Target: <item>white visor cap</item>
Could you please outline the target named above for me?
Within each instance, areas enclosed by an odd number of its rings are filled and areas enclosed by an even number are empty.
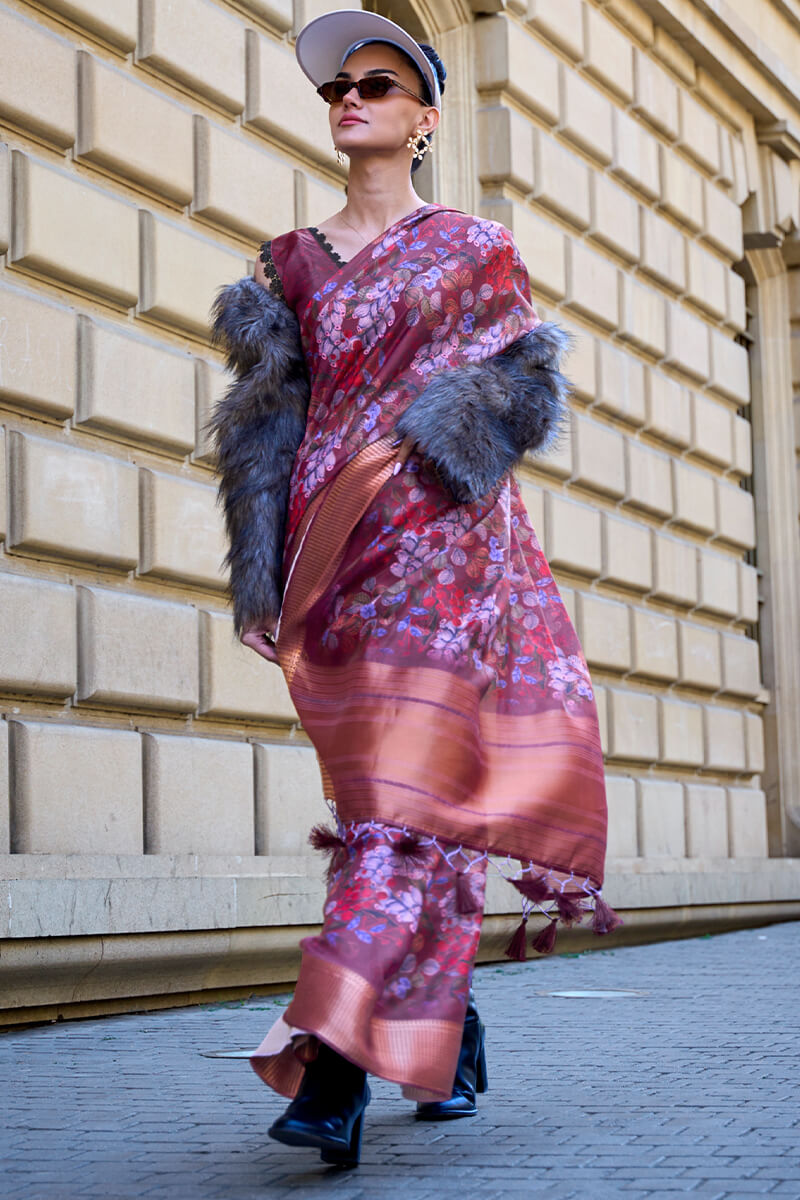
[[[304,26],[297,36],[295,50],[300,67],[316,87],[335,78],[349,54],[358,46],[375,41],[386,42],[396,46],[414,62],[427,82],[432,99],[432,107],[441,110],[441,95],[435,70],[415,40],[400,26],[379,14],[351,9],[333,11],[316,18]]]

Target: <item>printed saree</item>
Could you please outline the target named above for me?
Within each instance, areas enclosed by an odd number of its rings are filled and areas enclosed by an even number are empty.
[[[420,960],[426,922],[438,922],[440,940],[458,931],[464,953],[476,950],[487,855],[502,856],[525,899],[569,923],[592,903],[599,933],[609,912],[600,899],[607,827],[602,759],[594,699],[582,651],[510,473],[477,503],[457,504],[428,461],[394,434],[395,423],[436,372],[482,362],[540,324],[531,304],[528,275],[509,232],[497,223],[429,204],[402,219],[345,265],[309,230],[296,230],[271,242],[272,260],[288,303],[297,315],[312,388],[306,430],[291,480],[284,563],[285,590],[276,647],[298,715],[318,753],[325,787],[344,839],[320,938],[305,940],[300,980],[284,1024],[315,1031],[337,1049],[423,1098],[449,1095],[461,1035],[469,965],[436,992],[431,954]],[[373,873],[399,836],[416,837],[428,856],[424,884],[415,855],[391,868],[414,880],[414,917],[401,937],[385,911],[388,898],[410,890],[395,879],[364,925],[348,926],[356,913],[351,894]],[[262,1078],[287,1096],[295,1093],[303,1073],[271,1033],[251,1061]],[[450,925],[443,927],[436,880],[450,893]],[[473,889],[474,906],[454,899],[465,879]],[[380,967],[373,943],[386,943]]]

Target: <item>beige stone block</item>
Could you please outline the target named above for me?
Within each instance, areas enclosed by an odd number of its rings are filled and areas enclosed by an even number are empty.
[[[704,712],[705,738],[705,764],[708,769],[739,772],[746,768],[743,713],[737,709],[714,705],[705,707]]]
[[[15,151],[13,157],[15,225],[10,260],[37,274],[64,281],[127,307],[135,303],[138,292],[138,227],[136,207],[67,172],[44,164]]]
[[[142,775],[140,736],[134,732],[48,722],[16,722],[11,722],[11,750],[15,782],[12,819],[12,852],[23,854],[141,854],[143,850]]]
[[[659,702],[660,710],[660,760],[662,764],[689,767],[702,765],[704,760],[704,743],[702,706],[671,699],[661,698]]]
[[[192,146],[192,118],[189,110],[167,99],[155,90],[136,81],[127,73],[116,70],[84,51],[78,51],[78,124],[77,155],[183,205],[191,201],[193,182]]]
[[[717,526],[720,539],[745,549],[752,549],[756,544],[754,499],[751,493],[736,485],[720,480],[716,480],[717,498]]]
[[[739,586],[739,608],[737,614],[738,619],[750,623],[756,623],[759,618],[759,595],[758,582],[759,574],[756,568],[743,562],[738,562]]]
[[[607,857],[611,859],[619,857],[637,857],[639,853],[638,842],[638,809],[635,781],[629,777],[606,775],[606,791],[608,811],[608,828]]]
[[[604,755],[608,752],[608,727],[606,688],[601,686],[593,685],[593,692],[597,714],[600,737],[601,749]],[[575,593],[570,589],[571,597],[574,604]],[[564,601],[572,620],[572,612]],[[576,624],[574,619],[572,625]]]
[[[572,439],[573,481],[595,491],[617,498],[624,494],[625,488],[624,444],[622,436],[616,429],[576,414],[572,421]]]
[[[62,148],[72,145],[75,135],[75,88],[73,50],[67,41],[52,34],[40,24],[4,7],[0,17],[0,119],[34,134]],[[35,83],[30,74],[35,64]]]
[[[769,855],[766,812],[766,798],[764,792],[749,788],[728,787],[727,791],[728,811],[729,853],[731,858],[765,858]]]
[[[682,292],[686,286],[686,272],[684,238],[678,229],[656,213],[644,207],[641,211],[641,271],[650,276],[674,292]]]
[[[138,536],[135,467],[106,455],[69,446],[62,440],[40,438],[15,431],[10,434],[11,506],[12,518],[9,545],[17,551],[90,561],[94,564],[126,570],[135,565],[138,557]]]
[[[686,91],[681,91],[679,98],[680,126],[680,144],[689,156],[712,175],[717,175],[721,168],[720,153],[720,127],[714,117]]]
[[[675,153],[663,146],[660,150],[661,158],[661,194],[660,207],[693,232],[700,231],[703,223],[703,179],[694,169]]]
[[[642,10],[640,0],[607,0],[606,9],[639,41],[646,45],[652,45],[654,38],[654,27],[652,19]]]
[[[577,595],[575,590],[562,585],[558,588],[558,592],[562,599],[566,612],[574,629],[577,625]]]
[[[302,855],[308,853],[308,832],[311,827],[325,818],[322,784],[316,756],[311,748],[255,744],[256,783],[256,853],[264,855]]]
[[[608,689],[609,725],[609,755],[613,758],[655,763],[659,753],[657,708],[657,701],[655,697],[642,691],[627,691]]]
[[[717,631],[707,626],[696,625],[680,622],[678,630],[680,672],[680,683],[706,690],[717,690],[721,684],[721,659],[720,636]]]
[[[633,109],[658,130],[669,138],[674,140],[679,134],[678,111],[678,88],[664,69],[648,57],[646,53],[638,48],[634,48],[634,97]]]
[[[645,367],[629,353],[606,342],[598,342],[597,367],[596,408],[632,425],[643,425],[646,418],[644,389]]]
[[[10,773],[8,725],[7,720],[0,720],[0,854],[10,854],[10,796],[9,781]]]
[[[607,329],[614,329],[618,321],[618,270],[612,263],[583,244],[575,241],[567,241],[567,293],[566,306],[570,308]]]
[[[678,678],[678,667],[677,623],[674,619],[655,609],[633,609],[631,626],[632,632],[632,669],[634,674],[671,682]]]
[[[80,587],[79,592],[79,661],[78,698],[85,702],[112,706],[162,709],[184,712],[194,711],[198,702],[198,615],[195,608],[150,597],[98,588]]]
[[[685,788],[686,798],[686,817],[687,855],[691,858],[728,858],[728,831],[726,790],[721,787],[696,784],[687,784]]]
[[[743,257],[743,243],[742,212],[739,206],[724,193],[716,184],[706,180],[703,185],[704,195],[704,239],[712,245],[733,262],[737,262]]]
[[[545,541],[551,565],[593,577],[599,576],[602,566],[601,515],[594,507],[571,500],[560,494],[547,492],[545,496]]]
[[[77,359],[77,321],[74,311],[11,287],[0,286],[0,395],[5,401],[55,417],[67,417],[72,413],[75,399],[75,371]]]
[[[323,220],[342,207],[345,199],[343,188],[336,188],[308,173],[295,169],[295,218],[293,224],[298,227],[316,224],[321,224]]]
[[[638,592],[649,591],[652,586],[653,569],[650,531],[644,526],[606,514],[603,519],[603,579]]]
[[[4,253],[10,244],[11,230],[10,196],[11,190],[11,156],[8,146],[0,143],[0,253]]]
[[[738,579],[737,560],[730,556],[718,554],[701,548],[698,552],[698,607],[703,610],[731,618],[735,617],[738,609]]]
[[[746,287],[744,279],[733,271],[726,271],[726,323],[732,327],[736,332],[742,332],[746,330],[747,324],[746,301]]]
[[[698,381],[708,380],[711,370],[709,355],[709,330],[705,322],[677,304],[671,304],[667,311],[667,351],[665,362],[684,374]]]
[[[3,615],[3,634],[0,643],[0,687],[5,691],[66,697],[74,693],[77,676],[76,625],[75,593],[72,587],[63,584],[4,573],[0,575],[0,609]]]
[[[685,83],[689,86],[693,86],[696,78],[696,65],[690,53],[684,48],[660,26],[656,26],[654,30],[655,38],[652,51]]]
[[[582,13],[584,0],[561,0],[556,6],[548,0],[528,0],[527,22],[576,62],[584,57],[584,43]]]
[[[247,273],[247,260],[180,226],[164,220],[149,212],[141,211],[142,271],[140,312],[152,318],[201,335],[207,334],[210,308],[219,285],[236,280]]]
[[[226,613],[202,611],[200,615],[200,712],[209,716],[273,721],[282,723],[298,721],[281,668],[267,662],[255,652],[243,646],[234,635],[232,618]]]
[[[476,66],[476,84],[480,90],[506,90],[520,103],[551,126],[559,121],[559,95],[558,62],[554,55],[502,14],[480,18],[475,24]]]
[[[627,439],[625,448],[626,458],[626,480],[625,503],[630,506],[666,518],[672,516],[673,506],[670,458],[633,439]]]
[[[608,176],[593,173],[591,192],[591,222],[590,237],[629,262],[638,261],[640,250],[638,204],[625,190],[617,186]]]
[[[7,483],[6,460],[6,445],[5,430],[0,426],[0,538],[4,538],[7,534],[8,528],[7,496],[8,488]]]
[[[633,99],[633,71],[632,48],[629,38],[600,12],[587,6],[584,11],[586,48],[583,69],[626,103]]]
[[[523,192],[528,193],[532,189],[535,175],[530,123],[528,119],[504,105],[496,105],[491,107],[480,109],[477,114],[477,155],[479,176],[482,181],[498,183],[510,182]]]
[[[520,479],[520,487],[523,503],[537,536],[541,541],[544,536],[544,491],[525,479]]]
[[[619,335],[622,340],[627,341],[646,353],[660,359],[666,351],[666,300],[651,288],[644,286],[626,273],[620,273],[620,300]]]
[[[196,481],[145,469],[140,472],[140,519],[141,537],[140,574],[180,580],[214,590],[225,590],[226,578],[222,565],[227,548],[221,511],[216,502],[216,488]]]
[[[589,332],[560,319],[559,323],[571,338],[570,350],[563,367],[571,383],[571,395],[576,399],[587,403],[595,400],[597,385],[596,340]]]
[[[714,534],[716,525],[715,486],[714,478],[706,472],[693,467],[681,460],[673,459],[672,463],[674,507],[674,520],[676,525],[684,526],[702,533]]]
[[[691,410],[692,416],[692,430],[690,447],[693,454],[717,465],[727,467],[732,461],[732,437],[731,414],[729,409],[705,394],[693,393]]]
[[[655,597],[686,607],[693,607],[697,599],[697,582],[696,549],[694,545],[654,530],[653,562],[654,570],[654,582],[653,593]]]
[[[615,109],[613,115],[614,153],[611,171],[650,200],[658,199],[660,192],[659,143],[641,124],[626,113]]]
[[[589,184],[591,171],[581,160],[547,134],[539,130],[533,129],[534,175],[533,198],[540,204],[551,210],[579,229],[587,229],[591,221]]]
[[[143,737],[145,813],[145,852],[152,854],[252,855],[254,851],[254,778],[253,753],[250,744],[228,740],[146,733]]]
[[[135,47],[137,34],[137,0],[41,0],[45,6],[114,45],[128,51]]]
[[[589,667],[622,673],[630,668],[631,648],[628,608],[625,604],[602,598],[588,592],[576,594],[577,610],[577,631]]]
[[[730,694],[751,697],[757,696],[762,689],[758,642],[742,635],[731,635],[723,634],[721,638],[722,652],[722,691]]]
[[[215,455],[208,425],[216,404],[223,396],[231,380],[218,364],[198,359],[195,363],[195,460],[214,466]]]
[[[744,712],[747,771],[753,773],[760,773],[765,769],[764,724],[762,717],[759,714]]]
[[[539,293],[558,301],[566,296],[565,234],[534,213],[526,206],[507,199],[492,199],[481,204],[481,214],[506,226],[513,233],[516,244],[529,271],[531,287],[535,302]]]
[[[282,33],[287,31],[292,27],[293,15],[293,5],[291,0],[242,0],[242,7],[260,17]],[[298,0],[301,6],[304,0]],[[299,24],[298,29],[303,26]],[[350,5],[343,5],[344,8]]]
[[[244,107],[245,94],[243,25],[241,21],[210,0],[196,0],[192,5],[165,3],[161,0],[141,0],[140,7],[138,61],[143,62],[189,90],[233,113],[240,113]]]
[[[195,437],[194,364],[190,356],[170,349],[118,327],[80,316],[79,380],[76,424],[186,454],[193,449]]]
[[[663,857],[680,858],[686,854],[684,803],[683,787],[680,783],[651,779],[641,779],[637,781],[639,809],[639,822],[641,855],[646,859]]]
[[[584,79],[575,73],[565,64],[561,64],[561,134],[591,158],[603,165],[611,163],[613,156],[612,106],[607,99]]]
[[[739,405],[749,405],[750,399],[749,358],[747,348],[733,341],[730,337],[718,330],[710,330],[711,353],[709,387]]]
[[[742,475],[749,476],[752,472],[753,463],[752,454],[752,427],[749,421],[732,413],[732,467],[735,472]]]
[[[714,318],[721,320],[725,318],[727,309],[727,290],[726,281],[730,273],[721,261],[707,251],[698,242],[686,241],[687,265],[687,282],[688,294],[695,304]]]
[[[664,441],[680,448],[688,447],[691,436],[690,393],[684,385],[656,371],[648,370],[645,375],[646,409],[646,425],[648,432]]]
[[[331,11],[329,0],[294,0],[294,31],[295,35],[306,23],[315,18]],[[343,9],[361,9],[360,0],[344,0],[339,6]]]

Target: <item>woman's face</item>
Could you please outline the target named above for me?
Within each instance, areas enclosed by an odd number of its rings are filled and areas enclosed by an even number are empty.
[[[335,147],[352,157],[361,154],[403,154],[411,162],[411,153],[406,144],[410,136],[420,129],[428,133],[438,125],[439,113],[398,88],[392,88],[383,98],[363,100],[354,87],[341,101],[331,104],[329,114],[331,132]],[[336,78],[349,78],[356,81],[370,74],[387,74],[418,95],[422,95],[422,84],[414,68],[401,52],[388,45],[371,44],[354,51],[337,74]]]

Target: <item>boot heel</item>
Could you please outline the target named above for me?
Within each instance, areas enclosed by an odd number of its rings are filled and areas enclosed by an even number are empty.
[[[360,1162],[360,1157],[364,1112],[363,1109],[353,1126],[350,1145],[348,1150],[321,1150],[321,1162],[334,1165],[344,1168],[356,1168]]]
[[[484,1093],[488,1091],[488,1080],[485,1050],[485,1041],[483,1037],[481,1039],[480,1048],[476,1064],[476,1084],[475,1089],[477,1093]]]

